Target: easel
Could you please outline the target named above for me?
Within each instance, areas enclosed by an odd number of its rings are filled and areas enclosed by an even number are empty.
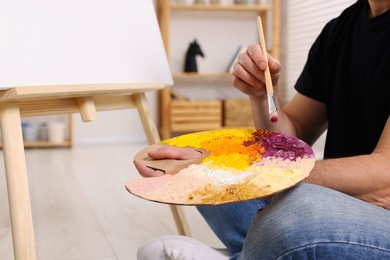
[[[95,120],[97,111],[136,108],[140,116],[149,144],[161,141],[153,121],[146,101],[145,92],[158,90],[173,84],[168,62],[165,53],[152,0],[114,0],[108,1],[80,0],[2,0],[0,34],[1,38],[0,45],[0,120],[7,185],[15,259],[20,260],[37,259],[31,210],[29,189],[21,125],[21,117],[61,114],[80,113],[83,121]],[[185,235],[189,235],[186,223],[182,221],[180,209],[172,206],[171,208],[179,233]]]
[[[28,116],[60,114],[65,113],[81,113],[82,121],[90,121],[96,119],[96,111],[132,108],[136,108],[140,116],[149,144],[161,141],[151,116],[144,92],[162,89],[165,85],[154,83],[141,83],[139,84],[114,84],[84,85],[56,86],[16,87],[0,92],[0,122],[3,144],[3,149],[11,219],[11,224],[15,257],[18,260],[24,260],[37,259],[36,254],[27,173],[21,125],[21,117]],[[180,208],[170,206],[180,235],[190,235],[186,222],[182,220],[182,212]]]

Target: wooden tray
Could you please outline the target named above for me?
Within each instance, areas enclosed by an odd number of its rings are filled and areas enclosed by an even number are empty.
[[[315,160],[314,152],[306,143],[299,139],[279,132],[249,129],[226,129],[200,132],[184,135],[169,139],[141,150],[135,157],[135,161],[141,162],[150,168],[163,170],[167,173],[161,177],[147,178],[140,178],[127,181],[126,187],[129,192],[144,199],[163,203],[185,205],[212,205],[242,201],[268,196],[286,189],[295,185],[307,177],[314,166]],[[201,157],[190,160],[154,160],[147,156],[148,151],[167,145],[182,147],[190,147],[201,152]]]

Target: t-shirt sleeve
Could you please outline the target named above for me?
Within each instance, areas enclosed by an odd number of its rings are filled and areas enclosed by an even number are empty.
[[[303,95],[322,102],[325,102],[326,99],[325,94],[326,94],[325,89],[326,84],[325,77],[325,62],[323,54],[324,54],[324,50],[323,50],[326,26],[312,46],[309,52],[307,60],[303,70],[296,83],[295,88],[299,93]]]

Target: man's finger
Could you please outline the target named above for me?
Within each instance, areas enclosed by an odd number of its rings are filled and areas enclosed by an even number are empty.
[[[171,146],[165,146],[149,152],[148,155],[149,156],[154,159],[175,159],[180,160],[193,159],[198,157],[202,154],[200,152],[190,148],[183,148]]]
[[[164,172],[159,170],[155,170],[146,166],[146,165],[140,162],[134,161],[134,165],[137,170],[140,174],[141,176],[146,177],[156,177],[164,175]]]

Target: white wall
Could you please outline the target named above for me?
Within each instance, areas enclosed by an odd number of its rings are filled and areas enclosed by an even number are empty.
[[[282,19],[282,40],[283,46],[282,50],[283,58],[283,82],[286,90],[285,94],[288,100],[295,92],[293,87],[303,68],[306,61],[309,50],[311,46],[327,22],[336,17],[347,7],[357,1],[355,0],[334,1],[314,0],[309,1],[299,0],[288,0],[286,1],[282,1],[283,12]]]

